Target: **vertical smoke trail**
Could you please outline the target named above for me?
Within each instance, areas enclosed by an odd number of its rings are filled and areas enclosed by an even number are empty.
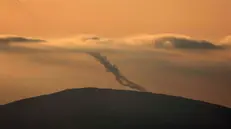
[[[146,89],[139,85],[129,80],[124,76],[122,75],[120,71],[114,64],[110,63],[110,61],[108,61],[106,56],[102,56],[100,53],[96,52],[87,52],[87,54],[93,57],[97,60],[104,66],[107,71],[112,73],[116,78],[116,81],[122,85],[130,88],[136,90],[145,92],[146,90]]]

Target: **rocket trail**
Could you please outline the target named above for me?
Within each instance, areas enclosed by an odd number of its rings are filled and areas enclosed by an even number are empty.
[[[111,72],[115,77],[117,82],[126,87],[128,87],[132,89],[144,92],[146,92],[146,89],[143,87],[131,81],[121,74],[120,70],[113,64],[108,60],[106,56],[104,56],[97,52],[87,52],[87,54],[93,57],[103,65],[107,71],[107,72]]]

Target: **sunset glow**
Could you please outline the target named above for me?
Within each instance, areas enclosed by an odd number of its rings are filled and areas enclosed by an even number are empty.
[[[178,33],[188,35],[197,38],[212,40],[218,40],[230,34],[231,28],[231,19],[229,16],[231,1],[229,0],[202,0],[198,1],[182,0],[126,0],[128,1],[120,0],[99,0],[95,1],[91,0],[29,0],[23,1],[19,4],[16,0],[1,0],[0,5],[1,9],[0,14],[2,17],[0,23],[1,31],[0,29],[0,34],[11,34],[41,36],[46,36],[51,37],[65,35],[70,35],[82,33],[90,33],[113,37],[124,36],[143,33],[153,34],[164,33]]]

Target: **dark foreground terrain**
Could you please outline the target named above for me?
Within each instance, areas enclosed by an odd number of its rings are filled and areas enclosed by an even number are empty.
[[[85,88],[83,89],[77,89],[67,90],[53,94],[40,96],[19,101],[0,106],[0,129],[171,129],[175,128],[184,129],[192,129],[190,128],[199,129],[230,129],[231,125],[231,109],[220,106],[198,101],[191,100],[178,97],[156,94],[141,92],[116,90],[89,88]]]

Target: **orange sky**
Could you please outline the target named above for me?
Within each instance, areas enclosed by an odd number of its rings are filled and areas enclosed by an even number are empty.
[[[231,33],[231,17],[229,17],[231,2],[230,0],[125,0],[57,0],[22,0],[24,4],[19,4],[14,0],[0,0],[0,34],[12,34],[34,36],[50,36],[73,35],[80,33],[92,33],[107,36],[123,36],[142,33],[156,34],[159,33],[177,33],[184,34],[198,38],[201,38],[213,40],[218,40]]]

